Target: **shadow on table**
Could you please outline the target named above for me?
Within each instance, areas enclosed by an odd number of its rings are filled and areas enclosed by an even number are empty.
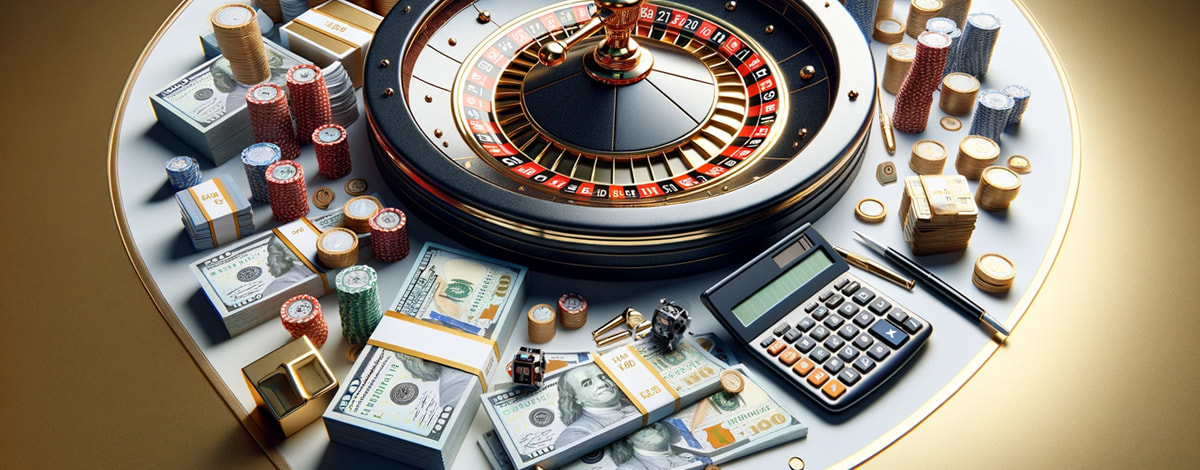
[[[415,468],[381,456],[357,449],[335,442],[330,442],[320,460],[318,468],[331,470],[336,469],[359,468],[415,469]]]
[[[202,289],[197,289],[188,300],[188,311],[196,314],[195,320],[199,323],[206,337],[212,345],[218,344],[231,338],[222,321]]]

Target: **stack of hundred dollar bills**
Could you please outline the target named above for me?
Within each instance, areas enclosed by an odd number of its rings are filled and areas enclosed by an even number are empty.
[[[252,234],[255,230],[252,207],[236,186],[224,176],[219,176],[195,186],[176,192],[175,197],[180,210],[182,222],[194,249],[198,252],[214,248]]]
[[[411,355],[367,344],[358,356],[336,397],[323,415],[329,438],[333,441],[388,457],[420,469],[449,469],[460,449],[479,406],[483,386],[475,375]],[[526,268],[427,242],[421,251],[396,299],[388,306],[390,310],[469,334],[495,340],[500,351],[504,351],[523,306]]]
[[[483,406],[495,429],[494,436],[502,452],[493,452],[497,460],[507,461],[510,469],[525,470],[537,467],[554,468],[572,462],[645,426],[642,415],[622,389],[608,376],[596,362],[588,361],[556,371],[545,379],[541,388],[535,391],[505,390],[484,394]],[[711,395],[721,388],[719,377],[725,366],[688,337],[672,352],[650,337],[630,346],[645,359],[645,363],[677,393],[681,408]],[[664,405],[662,409],[647,409],[647,414],[660,416],[675,405],[671,402]]]
[[[722,465],[739,458],[807,436],[808,427],[771,397],[761,386],[759,381],[743,364],[731,367],[745,378],[744,390],[737,394],[731,394],[722,390],[657,422],[635,431],[608,445],[593,451],[576,461],[557,467],[566,470],[639,470],[670,469],[699,470],[711,465]],[[496,431],[488,431],[477,441],[494,470],[513,470],[513,466],[505,451]]]

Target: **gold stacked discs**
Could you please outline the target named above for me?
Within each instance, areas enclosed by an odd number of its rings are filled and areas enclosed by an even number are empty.
[[[534,305],[528,312],[528,333],[530,340],[535,343],[544,343],[553,339],[556,333],[556,315],[555,308],[545,303]]]
[[[1016,272],[1015,264],[1005,256],[994,253],[986,253],[978,258],[974,266],[974,272],[972,276],[972,282],[980,289],[986,292],[999,294],[1008,291],[1014,283]]]
[[[891,18],[893,15],[893,2],[884,0],[877,3],[875,18]]]
[[[580,328],[587,323],[587,302],[581,294],[569,292],[561,295],[558,301],[557,313],[564,328],[572,330]]]
[[[1026,156],[1018,155],[1013,155],[1008,159],[1007,164],[1008,167],[1019,174],[1026,174],[1032,171],[1031,163]]]
[[[957,172],[971,180],[978,180],[984,169],[996,162],[999,156],[1000,148],[994,141],[986,137],[975,135],[969,135],[960,142],[955,165]]]
[[[860,220],[867,223],[878,223],[883,221],[886,217],[886,207],[882,202],[877,199],[871,198],[866,198],[859,201],[856,205],[855,209],[856,217]]]
[[[926,139],[915,142],[912,148],[909,166],[913,171],[920,175],[935,175],[942,174],[948,155],[947,151],[943,144],[931,139]]]
[[[343,208],[343,225],[348,228],[359,234],[370,233],[370,227],[369,222],[371,217],[382,208],[381,203],[375,198],[371,196],[358,196],[347,201]]]
[[[976,202],[981,209],[992,211],[1001,211],[1006,210],[1019,193],[1021,182],[1019,175],[1013,170],[1003,166],[989,166],[982,173],[975,197]]]
[[[905,30],[905,25],[894,19],[890,18],[886,18],[878,21],[875,23],[873,35],[874,39],[882,43],[889,44],[894,44],[902,42]]]
[[[910,44],[898,43],[888,47],[887,58],[885,63],[885,67],[881,83],[882,88],[892,94],[896,94],[904,80],[907,73],[916,55],[916,48]]]
[[[323,265],[329,268],[343,268],[356,264],[358,256],[358,242],[357,235],[349,229],[338,227],[322,233],[317,240],[317,248],[318,260]]]
[[[938,16],[944,6],[942,0],[912,0],[909,9],[906,25],[908,25],[907,34],[911,37],[915,39],[926,30],[924,26],[928,20]]]
[[[215,38],[223,55],[229,62],[232,74],[236,81],[245,85],[254,85],[270,79],[270,69],[255,11],[248,6],[240,4],[228,4],[214,10],[210,18]]]
[[[956,116],[965,116],[970,114],[974,106],[980,87],[979,81],[974,77],[968,74],[955,72],[948,74],[943,78],[939,104],[940,109],[949,114]]]

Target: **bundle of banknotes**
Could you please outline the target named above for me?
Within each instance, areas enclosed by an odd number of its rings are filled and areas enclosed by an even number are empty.
[[[603,366],[607,358],[624,352],[616,350],[595,357],[599,359],[570,366],[548,375],[536,392],[511,389],[491,392],[483,395],[483,407],[495,430],[495,439],[512,469],[527,470],[539,466],[554,468],[576,460],[645,426],[649,416],[664,416],[675,411],[675,401],[657,402],[657,408],[647,408],[644,415],[634,403],[638,400],[644,408],[649,401],[640,401],[654,392],[655,386],[645,386],[628,392],[639,396],[631,397],[607,374],[613,367]],[[684,407],[711,395],[721,388],[719,377],[725,366],[688,337],[672,351],[650,337],[623,348],[634,351],[642,358],[631,358],[629,364],[640,362],[646,365],[674,391],[679,406]]]
[[[905,189],[901,201],[900,212],[905,240],[915,255],[926,255],[965,250],[973,233],[979,211],[965,176],[960,175],[932,175],[928,176],[912,176],[904,179]]]
[[[710,465],[721,465],[742,457],[807,436],[808,427],[768,394],[761,386],[761,380],[741,364],[731,367],[745,378],[743,391],[736,394],[719,391],[690,406],[686,407],[655,423],[650,424],[622,437],[611,444],[595,449],[578,460],[555,467],[567,470],[645,470],[668,469],[700,470]],[[493,470],[514,470],[497,431],[487,431],[477,441]]]
[[[436,362],[438,351],[421,351],[419,355],[394,351],[368,343],[361,352],[334,400],[322,415],[330,440],[391,458],[419,468],[442,469],[450,467],[462,444],[479,406],[483,386],[478,376]],[[420,252],[402,288],[388,309],[451,330],[494,340],[499,350],[504,350],[521,313],[527,268],[468,253],[428,242]]]
[[[198,251],[208,250],[237,240],[252,234],[255,229],[252,208],[237,186],[224,176],[218,176],[192,187],[176,192],[175,197],[180,209],[182,222],[194,249]]]

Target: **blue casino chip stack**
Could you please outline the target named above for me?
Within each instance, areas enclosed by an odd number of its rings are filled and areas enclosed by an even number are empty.
[[[877,8],[880,0],[844,0],[845,7],[858,25],[866,40],[870,41],[873,32]],[[882,0],[886,2],[892,0]]]
[[[948,35],[957,29],[957,24],[951,19],[943,17],[936,17],[928,20],[925,25],[926,31],[931,31],[940,32]]]
[[[1001,90],[1003,92],[1014,100],[1014,106],[1007,123],[1008,126],[1019,124],[1028,105],[1028,101],[1031,95],[1030,90],[1024,86],[1015,84],[1007,86]]]
[[[1008,124],[1009,116],[1014,108],[1014,100],[1003,92],[996,90],[984,90],[979,95],[969,134],[986,137],[994,141],[997,145],[1001,144],[1000,137],[1003,131]]]
[[[250,145],[240,154],[251,190],[253,201],[265,204],[269,202],[268,189],[265,172],[270,165],[280,160],[282,155],[281,148],[272,143],[264,142]]]
[[[961,43],[961,39],[963,34],[961,29],[955,27],[951,32],[947,33],[951,40],[950,50],[942,74],[943,78],[953,72],[953,68],[955,67],[955,61],[957,60]]]
[[[202,180],[202,173],[196,160],[190,157],[184,156],[178,156],[172,158],[166,163],[165,168],[168,178],[169,183],[175,191],[180,191],[199,184]]]
[[[252,208],[249,202],[232,182],[224,176],[219,176],[178,192],[175,197],[180,209],[182,222],[196,251],[208,250],[231,242],[251,234],[255,231]]]
[[[949,72],[960,72],[970,74],[982,82],[988,70],[1001,25],[1000,19],[991,13],[974,13],[969,15],[961,37],[962,44],[957,49],[957,54],[953,60],[954,68]]]

